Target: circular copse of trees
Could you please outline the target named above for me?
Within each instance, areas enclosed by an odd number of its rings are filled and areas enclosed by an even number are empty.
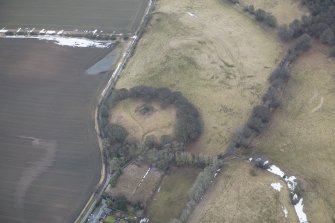
[[[111,144],[122,143],[127,138],[128,134],[127,130],[121,125],[110,123],[109,118],[110,110],[114,108],[120,102],[127,99],[141,100],[144,101],[144,105],[139,108],[138,112],[144,115],[150,115],[153,109],[150,105],[150,102],[158,102],[163,110],[169,106],[174,106],[176,110],[176,116],[174,130],[174,138],[167,135],[163,135],[160,140],[160,144],[168,143],[172,141],[177,141],[185,145],[193,142],[197,140],[203,131],[203,127],[201,117],[197,109],[185,98],[181,92],[171,90],[167,88],[155,88],[141,85],[128,89],[123,88],[121,89],[113,89],[112,92],[107,99],[102,105],[100,109],[100,121],[104,138],[108,138]]]

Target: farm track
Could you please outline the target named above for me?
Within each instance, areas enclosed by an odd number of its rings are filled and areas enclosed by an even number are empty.
[[[88,198],[95,190],[101,167],[101,158],[94,129],[93,114],[99,92],[107,79],[106,75],[92,76],[85,75],[85,70],[108,53],[109,49],[74,48],[57,46],[36,40],[12,39],[1,39],[0,62],[1,66],[0,75],[0,148],[1,152],[0,161],[0,175],[1,179],[0,190],[0,222],[73,222],[85,204]]]

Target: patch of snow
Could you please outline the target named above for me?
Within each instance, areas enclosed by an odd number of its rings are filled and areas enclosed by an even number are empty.
[[[30,33],[34,31],[35,29],[36,28],[32,28],[32,29],[28,31]]]
[[[214,179],[217,175],[217,174],[216,172],[214,175]]]
[[[187,14],[193,17],[195,17],[195,14],[191,13],[192,12],[187,12]]]
[[[157,191],[159,193],[161,189],[161,186],[160,186]]]
[[[285,218],[289,217],[288,216],[288,210],[284,207],[282,207],[282,209],[284,213]]]
[[[3,27],[0,31],[0,33],[7,33],[5,32],[9,31],[4,28]]]
[[[298,199],[298,195],[296,194],[293,195],[293,200],[294,200]]]
[[[281,177],[284,177],[285,175],[285,173],[278,167],[274,165],[271,165],[267,170],[272,173],[277,175]]]
[[[144,180],[148,174],[151,169],[152,168],[149,168],[143,177],[142,180]]]
[[[266,165],[270,162],[268,161],[266,161],[262,164],[265,165]]]
[[[61,35],[64,31],[65,30],[61,30],[57,32],[57,35]]]
[[[294,176],[288,176],[278,167],[274,165],[272,165],[266,170],[276,175],[281,177],[286,183],[288,188],[293,196],[292,200],[295,201],[299,199],[298,195],[294,193],[294,191],[298,184],[296,180],[298,179]],[[303,202],[303,198],[300,198],[300,199],[296,205],[294,205],[294,208],[297,215],[300,223],[308,223],[306,214],[304,213],[303,208],[304,206],[302,202]],[[283,186],[279,183],[272,183],[271,185],[274,189],[280,191],[281,187]],[[286,208],[282,207],[282,208],[286,218],[288,213],[288,212]],[[257,163],[258,162],[262,160],[261,158],[256,158]],[[254,159],[250,156],[249,161],[251,161]],[[269,163],[268,161],[265,161],[264,164],[265,165]]]
[[[26,38],[43,40],[50,41],[55,44],[63,46],[78,47],[84,47],[103,48],[108,48],[112,46],[113,44],[109,41],[105,41],[91,40],[83,38],[77,38],[58,36],[51,36],[48,35],[44,36],[8,36],[4,38]]]
[[[45,34],[50,34],[48,35],[54,34],[57,32],[53,30],[49,30],[45,32],[47,33]]]
[[[303,210],[303,199],[302,197],[299,201],[294,207],[299,219],[299,222],[302,223],[307,223],[307,217]]]
[[[142,178],[140,182],[137,187],[137,188],[140,187],[146,177],[150,171],[151,170],[151,166],[150,168],[148,168],[147,172],[145,174]]]
[[[19,29],[15,32],[19,32],[21,29],[22,28],[17,28]]]
[[[148,223],[149,221],[149,219],[147,218],[142,218],[140,221],[140,223]]]
[[[95,34],[98,30],[96,29],[91,33]]]
[[[287,184],[289,189],[292,191],[294,191],[297,185],[296,178],[295,176],[289,176],[291,177],[287,177],[284,179]]]
[[[282,187],[284,187],[280,184],[282,183],[271,183],[272,188],[275,190],[279,191],[280,192]]]
[[[49,36],[45,36],[43,37],[39,37],[38,39],[42,40],[46,40],[51,41],[58,45],[64,46],[79,47],[88,47],[103,48],[107,48],[111,46],[112,45],[110,42],[106,41],[100,41],[85,39],[81,38],[61,37]]]
[[[43,30],[39,30],[41,31],[38,33],[43,34],[46,32],[45,29],[41,29]]]

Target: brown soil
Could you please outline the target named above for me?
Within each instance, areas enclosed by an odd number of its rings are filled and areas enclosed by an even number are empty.
[[[0,222],[22,222],[24,218],[26,222],[53,222],[73,222],[79,214],[93,192],[100,177],[101,161],[100,154],[93,125],[92,114],[99,89],[105,83],[106,75],[92,76],[85,75],[85,70],[109,53],[107,49],[74,48],[45,43],[37,40],[7,39],[0,39],[0,65],[1,69],[0,82],[0,146],[1,150],[0,161],[0,176],[1,180],[0,189]]]
[[[59,0],[55,1],[51,0],[39,0],[30,2],[23,0],[2,0],[0,3],[0,17],[1,25],[11,28],[16,28],[20,27],[25,28],[34,28],[34,27],[42,29],[71,30],[79,29],[92,31],[96,29],[102,30],[105,32],[122,32],[126,33],[135,31],[138,26],[139,25],[147,6],[148,0],[97,0],[93,1],[83,0]]]
[[[147,165],[143,165],[129,164],[124,170],[123,168],[123,173],[118,180],[117,184],[114,188],[108,187],[106,192],[112,195],[112,196],[123,195],[127,197],[127,199],[133,202],[140,201],[144,204],[148,204],[147,203],[153,195],[163,175],[163,173],[157,170],[152,168],[149,170],[149,167]],[[143,179],[144,175],[146,177]],[[147,173],[148,170],[150,171]]]

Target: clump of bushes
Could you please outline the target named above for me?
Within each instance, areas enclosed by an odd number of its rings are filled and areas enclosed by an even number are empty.
[[[177,146],[170,145],[172,146],[164,146],[163,148],[159,148],[155,147],[150,149],[146,148],[141,156],[143,161],[152,166],[164,171],[168,169],[170,166],[187,167],[192,167],[203,168],[207,166],[212,163],[212,157],[203,154],[195,155],[182,150],[185,148],[181,145]]]
[[[114,196],[110,196],[105,194],[104,197],[106,201],[107,206],[112,210],[111,215],[118,219],[118,222],[137,222],[139,221],[137,220],[142,218],[144,213],[144,204],[138,201],[136,202],[131,202],[123,195]]]
[[[255,10],[254,6],[252,5],[247,5],[243,7],[243,9],[244,11],[249,13],[250,15],[254,16],[257,21],[263,23],[268,26],[271,27],[276,27],[277,25],[277,20],[275,16],[274,17],[271,13],[264,11],[266,10],[260,9]]]
[[[280,27],[278,31],[278,35],[281,40],[285,42],[299,37],[305,33],[312,37],[320,39],[322,43],[332,46],[335,44],[335,1],[323,1],[303,0],[303,4],[307,6],[311,12],[309,16],[303,16],[301,20],[296,19],[288,25],[284,25]]]
[[[288,62],[292,62],[300,55],[306,51],[311,47],[312,39],[308,34],[303,34],[297,41],[293,47],[289,49],[285,59]]]
[[[255,13],[255,9],[253,5],[248,5],[244,6],[243,10],[246,12],[250,13],[252,15],[256,14]]]
[[[123,127],[117,124],[109,124],[105,127],[104,131],[106,134],[111,144],[122,143],[124,142],[128,135],[128,134],[127,130]]]
[[[271,27],[276,27],[277,25],[277,21],[276,19],[272,14],[261,9],[257,9],[259,10],[256,10],[255,14],[255,18],[256,20],[265,24]]]

